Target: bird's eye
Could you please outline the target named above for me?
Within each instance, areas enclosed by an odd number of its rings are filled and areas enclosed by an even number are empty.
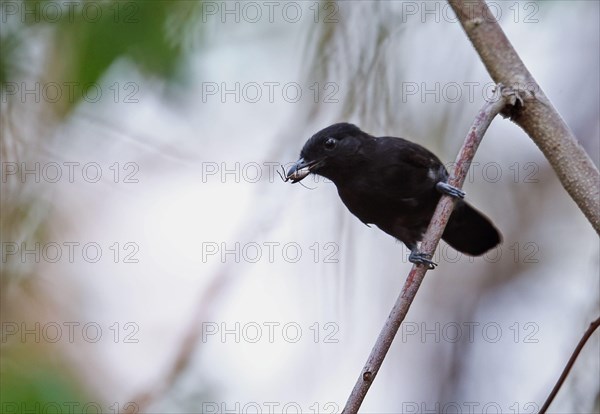
[[[331,138],[327,138],[324,143],[324,147],[329,150],[333,149],[336,145],[337,144],[337,140],[333,138],[329,137]]]

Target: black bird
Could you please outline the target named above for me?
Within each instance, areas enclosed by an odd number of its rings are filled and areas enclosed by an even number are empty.
[[[331,180],[336,186],[340,197],[348,209],[365,224],[373,224],[404,243],[411,251],[409,262],[435,267],[428,256],[418,251],[417,246],[427,228],[442,192],[458,198],[442,238],[451,246],[460,252],[474,256],[481,255],[501,242],[501,235],[488,218],[462,200],[465,194],[447,183],[449,175],[441,161],[427,149],[417,144],[401,138],[391,137],[374,137],[360,130],[357,126],[347,123],[337,123],[314,134],[305,144],[301,151],[300,158],[287,174],[286,181],[299,182],[310,173],[318,174]]]

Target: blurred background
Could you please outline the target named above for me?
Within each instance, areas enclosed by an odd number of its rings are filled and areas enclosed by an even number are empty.
[[[472,120],[484,101],[493,97],[492,82],[446,2],[300,1],[0,1],[1,153],[1,313],[0,402],[3,412],[147,412],[151,413],[298,412],[340,412],[410,269],[406,247],[374,228],[367,228],[344,208],[332,183],[315,176],[294,185],[282,182],[276,171],[296,160],[306,138],[333,122],[350,121],[373,135],[402,136],[426,146],[447,163],[453,161]],[[505,237],[502,246],[478,259],[462,256],[442,242],[434,259],[441,265],[428,275],[364,403],[363,412],[538,412],[580,337],[599,310],[599,245],[596,233],[561,186],[551,168],[531,140],[508,120],[496,119],[482,143],[465,186],[468,199],[494,221]],[[517,51],[597,165],[599,160],[600,9],[597,1],[517,1],[488,3]],[[560,413],[600,411],[600,345],[597,333],[589,342],[550,411]]]

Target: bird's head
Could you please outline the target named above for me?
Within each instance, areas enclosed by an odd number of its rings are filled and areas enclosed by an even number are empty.
[[[355,125],[348,123],[337,123],[319,131],[306,142],[300,153],[300,158],[288,171],[286,177],[294,183],[302,180],[310,173],[318,174],[334,181],[336,176],[340,176],[349,168],[356,165],[355,160],[360,157],[360,150],[365,141],[372,137],[362,131]]]

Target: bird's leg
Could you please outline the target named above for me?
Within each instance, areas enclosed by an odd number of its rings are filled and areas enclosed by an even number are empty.
[[[435,269],[436,263],[432,261],[430,255],[419,251],[416,245],[407,246],[410,248],[411,252],[409,256],[409,262],[419,265],[419,264],[427,266],[429,270]],[[446,194],[452,197],[459,198],[461,199],[465,197],[465,192],[445,182],[441,181],[436,184],[436,189],[443,194]]]
[[[419,265],[419,264],[427,266],[429,270],[435,269],[436,263],[429,259],[432,257],[428,254],[419,251],[415,245],[411,250],[409,257],[409,262]]]
[[[466,193],[463,191],[445,182],[440,181],[436,185],[436,189],[443,194],[445,194],[453,197],[462,199],[465,197]]]

